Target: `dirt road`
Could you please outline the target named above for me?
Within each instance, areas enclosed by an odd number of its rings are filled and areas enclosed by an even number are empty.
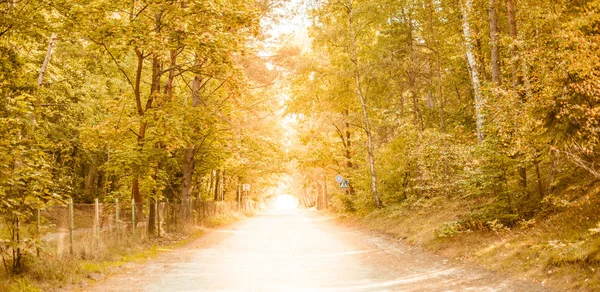
[[[97,284],[92,291],[529,291],[547,291],[543,287],[519,281],[474,268],[453,265],[440,257],[411,249],[405,245],[386,238],[340,226],[326,217],[318,215],[311,211],[290,210],[268,212],[226,229],[212,231],[183,249],[165,253],[158,258],[125,274],[107,279]]]

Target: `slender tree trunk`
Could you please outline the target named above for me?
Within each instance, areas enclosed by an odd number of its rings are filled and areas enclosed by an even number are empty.
[[[463,26],[463,32],[465,40],[466,53],[468,64],[470,68],[475,104],[476,120],[477,136],[480,143],[485,139],[484,126],[485,122],[484,115],[484,111],[485,101],[481,91],[479,67],[475,53],[474,41],[470,24],[470,20],[473,13],[473,0],[465,0],[461,0],[461,8],[463,19],[462,18]]]
[[[441,60],[438,43],[434,35],[434,47],[436,51],[435,56],[436,54],[436,68],[437,88],[440,104],[439,110],[440,118],[440,125],[442,133],[446,134],[445,113],[445,100],[442,82],[441,71]]]
[[[221,201],[225,201],[225,198],[227,189],[226,174],[225,170],[223,170],[222,173],[222,179],[221,196]]]
[[[508,21],[509,31],[512,41],[510,52],[511,52],[511,72],[513,91],[517,94],[522,96],[519,89],[522,82],[518,75],[519,60],[517,43],[518,33],[517,27],[515,6],[513,0],[506,0],[507,15]],[[527,166],[520,166],[519,169],[520,182],[524,192],[527,192]],[[519,131],[518,125],[515,125],[515,132]],[[520,114],[520,110],[517,108],[517,114]],[[523,97],[521,97],[521,101],[525,101]]]
[[[192,143],[185,149],[182,167],[183,176],[182,183],[181,197],[184,203],[189,201],[192,197],[193,179],[193,175],[195,168],[196,145]],[[196,74],[192,83],[192,86],[190,94],[192,101],[192,110],[200,105],[200,88],[202,84],[202,74]],[[184,217],[187,218],[191,214],[191,210],[189,210],[189,204],[185,204],[184,213]],[[176,60],[173,59],[173,52],[171,52],[172,66],[176,65]],[[197,58],[196,65],[200,65],[200,61]]]
[[[208,191],[208,195],[211,195],[214,189],[215,175],[215,170],[213,169],[211,169],[209,185]]]
[[[519,83],[518,76],[517,71],[518,73],[518,54],[516,42],[518,33],[517,30],[515,7],[513,0],[506,0],[507,15],[508,21],[509,33],[513,41],[510,51],[511,53],[511,73],[513,85],[516,89]]]
[[[156,230],[156,214],[157,190],[155,187],[152,191],[152,197],[151,195],[148,201],[149,203],[148,224],[147,229],[148,234],[153,235],[155,235],[154,234]],[[154,170],[152,177],[154,181],[157,181],[159,172],[162,167],[162,166],[161,162],[158,162],[155,167]]]
[[[94,198],[96,193],[97,181],[98,174],[97,170],[98,170],[97,162],[93,158],[89,165],[84,185],[84,194],[89,198]]]
[[[423,132],[424,128],[424,125],[421,111],[420,110],[419,103],[419,99],[417,94],[415,90],[415,86],[416,80],[415,73],[410,70],[408,80],[409,78],[409,90],[413,104],[413,115],[415,126],[417,126],[419,131],[419,132]]]
[[[431,40],[432,46],[435,51],[436,82],[436,88],[440,103],[439,109],[440,121],[440,126],[442,134],[446,134],[445,109],[444,111],[445,103],[445,99],[443,87],[442,74],[441,55],[440,48],[434,24],[434,8],[432,0],[428,0],[426,3],[428,9],[429,21],[429,28],[431,36]],[[449,174],[449,169],[448,162],[445,155],[443,155],[442,159],[444,175],[444,184],[448,180]],[[442,136],[444,152],[447,152],[446,138]],[[444,187],[445,196],[449,199],[449,193],[448,188]]]
[[[419,99],[417,93],[415,89],[416,85],[416,78],[417,73],[416,64],[416,57],[414,51],[413,22],[412,18],[404,13],[404,21],[407,25],[407,44],[409,57],[409,65],[407,69],[408,87],[413,104],[413,116],[415,127],[416,125],[421,133],[424,129],[423,120],[422,115],[419,104]]]
[[[418,144],[422,143],[422,134],[424,130],[424,125],[421,111],[420,109],[418,96],[416,90],[417,67],[416,61],[414,41],[414,31],[413,20],[410,16],[410,11],[405,14],[405,22],[407,25],[407,41],[409,64],[407,69],[408,87],[413,104],[413,121],[418,130],[418,135],[416,138]],[[420,161],[421,157],[416,157],[417,170],[416,177],[417,179],[416,186],[419,190],[419,197],[423,196],[424,189],[422,185],[422,176],[423,170]]]
[[[135,49],[137,60],[137,64],[135,82],[134,93],[138,115],[142,120],[144,116],[144,110],[142,106],[141,99],[141,80],[142,76],[143,64],[145,57],[137,48]],[[132,194],[132,197],[136,203],[141,203],[142,199],[139,187],[140,165],[133,166]],[[140,124],[139,130],[137,134],[138,138],[137,147],[138,145],[138,151],[142,152],[144,138],[146,129],[146,124],[142,121]]]
[[[327,178],[325,174],[323,177],[322,188],[324,203],[324,208],[327,209],[329,208],[329,198],[327,188]]]
[[[173,95],[173,85],[175,77],[175,68],[177,65],[177,58],[178,54],[176,50],[171,50],[170,53],[170,64],[169,73],[165,87],[164,92],[167,96],[169,101],[173,101],[174,96]]]
[[[152,102],[160,93],[160,82],[161,78],[162,64],[158,56],[158,54],[154,54],[152,62],[152,75],[151,92],[146,104],[146,108],[144,112],[147,113],[152,106]],[[154,234],[155,228],[156,204],[155,205],[156,193],[156,189],[152,189],[152,194],[147,201],[149,203],[148,208],[149,212],[148,231],[149,234]],[[153,175],[155,182],[158,178],[158,173],[161,167],[160,159],[156,164]],[[154,147],[159,149],[163,147],[160,142],[156,143]],[[139,213],[142,214],[142,208],[140,208]]]
[[[46,55],[41,68],[40,71],[37,82],[37,85],[40,86],[43,84],[43,80],[49,64],[53,50],[56,44],[57,39],[56,34],[53,33],[50,38],[50,39]]]
[[[374,202],[377,208],[382,208],[383,206],[377,190],[377,178],[375,168],[374,148],[367,108],[366,101],[361,84],[360,70],[356,45],[356,38],[353,26],[353,9],[350,2],[348,7],[349,26],[351,43],[350,54],[351,60],[354,66],[354,77],[356,88],[356,92],[360,100],[363,113],[363,118],[365,129],[367,136],[367,148],[371,177],[371,190]]]
[[[183,202],[188,202],[192,195],[192,188],[193,174],[195,166],[195,162],[194,158],[196,151],[195,147],[188,147],[184,152],[184,159],[182,165],[182,170],[183,174],[182,181],[181,197]],[[189,214],[187,208],[184,208],[184,218]]]
[[[490,35],[491,53],[491,72],[492,82],[494,87],[500,87],[501,83],[499,52],[498,43],[498,21],[496,9],[496,0],[489,0],[488,12],[489,14]]]
[[[346,165],[349,170],[353,168],[354,166],[352,162],[352,143],[351,136],[350,125],[347,121],[345,124],[346,147],[345,155],[346,159]],[[351,182],[349,182],[348,190],[348,194],[352,196],[356,193]],[[349,112],[347,109],[345,112],[346,117],[348,118]]]
[[[221,175],[220,170],[217,169],[216,172],[215,180],[214,193],[214,201],[219,201],[220,199],[220,195],[219,197],[220,191],[219,193],[220,185],[220,179]]]

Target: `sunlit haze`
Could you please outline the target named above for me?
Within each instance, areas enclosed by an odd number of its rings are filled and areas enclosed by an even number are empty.
[[[298,199],[290,195],[287,194],[277,195],[274,206],[275,210],[289,210],[297,208],[299,203],[298,204]]]

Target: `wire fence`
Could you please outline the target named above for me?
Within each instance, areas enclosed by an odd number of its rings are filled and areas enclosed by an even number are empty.
[[[206,202],[191,200],[185,203],[157,202],[152,204],[146,203],[121,202],[101,203],[97,201],[93,204],[75,204],[71,201],[65,206],[60,206],[38,211],[36,220],[31,220],[28,225],[30,230],[36,230],[37,254],[39,255],[41,246],[42,252],[62,256],[91,257],[114,246],[125,245],[131,245],[143,242],[152,237],[167,237],[172,233],[183,232],[187,227],[203,224],[207,219],[220,215],[227,215],[236,212],[257,212],[258,205],[255,201],[237,202]]]

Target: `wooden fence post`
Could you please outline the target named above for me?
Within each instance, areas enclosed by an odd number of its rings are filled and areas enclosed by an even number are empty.
[[[135,202],[133,198],[132,201],[131,209],[132,217],[132,241],[135,241],[136,234],[135,227]]]
[[[115,199],[115,217],[116,223],[115,221],[117,237],[117,242],[121,241],[120,240],[120,235],[119,212],[119,200],[117,199]]]
[[[73,199],[71,198],[70,197],[68,205],[69,219],[69,226],[70,254],[73,255],[74,253],[74,248],[73,244],[74,238],[74,216],[73,203]]]
[[[189,199],[189,203],[190,207],[189,206],[190,214],[190,221],[193,225],[195,222],[194,214],[193,197],[190,197]]]
[[[143,228],[142,238],[148,238],[148,231],[150,220],[150,201],[149,199],[145,199],[144,201],[147,206],[147,210],[148,218],[146,218],[146,226],[147,227]],[[141,207],[142,213],[144,208],[144,204],[143,202]],[[141,220],[142,220],[142,218],[138,219]]]
[[[41,223],[40,214],[40,210],[41,209],[37,208],[37,212],[36,216],[37,218],[36,233],[37,237],[36,248],[36,254],[39,259],[40,256],[40,249],[39,245],[41,244],[41,231],[40,227]]]
[[[167,197],[166,201],[165,212],[166,210],[165,223],[165,232],[168,233],[170,231],[169,226],[170,225],[169,218],[169,200]]]
[[[99,203],[97,198],[95,199],[94,210],[94,232],[95,244],[96,248],[99,248],[99,239],[100,235],[99,233],[100,229],[99,222]]]
[[[157,234],[159,238],[161,235],[161,225],[160,208],[160,200],[157,200],[156,203],[156,212],[157,230]]]

